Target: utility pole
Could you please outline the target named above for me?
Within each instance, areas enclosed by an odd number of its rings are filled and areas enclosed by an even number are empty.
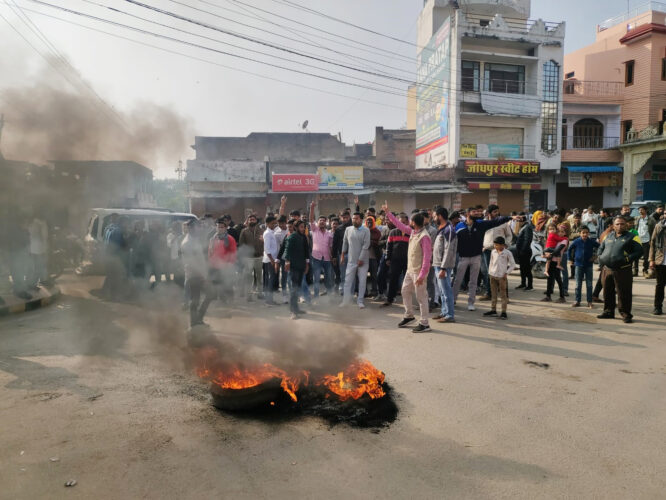
[[[179,160],[178,164],[178,168],[174,170],[177,174],[179,182],[183,180],[183,174],[185,173],[185,169],[183,169],[182,164],[182,160]]]

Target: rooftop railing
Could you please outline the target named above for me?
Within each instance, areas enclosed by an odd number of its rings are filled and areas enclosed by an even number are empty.
[[[507,26],[509,31],[520,33],[528,33],[534,25],[538,23],[538,20],[525,19],[509,18],[502,16],[502,18]],[[478,26],[482,28],[492,28],[493,17],[475,14],[464,14],[468,24],[474,26]],[[545,25],[547,33],[556,30],[562,23],[541,21]]]
[[[650,11],[666,12],[666,3],[654,1],[647,1],[624,13],[604,21],[597,26],[597,33],[613,27],[638,16],[643,13]]]
[[[562,150],[599,150],[614,149],[618,147],[620,143],[620,138],[618,137],[578,136],[562,137]]]

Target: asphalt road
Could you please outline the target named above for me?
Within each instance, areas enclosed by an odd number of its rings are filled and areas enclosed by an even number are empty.
[[[0,498],[193,498],[273,499],[278,498],[663,498],[666,487],[666,397],[666,319],[650,316],[654,282],[638,279],[634,287],[636,324],[597,320],[598,310],[573,310],[569,304],[540,304],[543,281],[534,292],[511,291],[508,322],[482,318],[487,302],[474,313],[459,308],[456,324],[434,326],[434,332],[421,334],[395,328],[402,315],[399,305],[385,311],[372,304],[364,311],[327,306],[325,299],[302,320],[289,322],[287,307],[266,309],[242,303],[228,320],[216,304],[207,320],[225,340],[265,351],[276,325],[283,325],[315,344],[326,329],[359,332],[365,341],[363,356],[385,372],[401,410],[396,422],[378,432],[327,423],[316,416],[274,421],[222,413],[211,406],[207,387],[183,364],[181,343],[186,319],[178,304],[155,299],[171,295],[163,290],[137,304],[103,302],[88,293],[100,279],[65,277],[60,282],[64,295],[59,302],[41,310],[0,319]],[[71,478],[78,483],[69,489],[63,484]],[[528,362],[548,363],[547,369]]]

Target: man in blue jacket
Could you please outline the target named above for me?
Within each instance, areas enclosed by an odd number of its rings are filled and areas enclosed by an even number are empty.
[[[590,229],[586,226],[580,227],[580,236],[573,241],[570,246],[569,253],[571,261],[575,263],[575,273],[576,283],[575,302],[571,307],[580,307],[582,295],[582,284],[584,278],[586,283],[587,301],[588,308],[592,308],[593,285],[593,270],[594,250],[600,246],[598,239],[590,237]]]
[[[467,218],[464,226],[458,225],[457,232],[458,246],[457,250],[460,258],[455,276],[456,276],[453,293],[454,299],[456,301],[461,285],[468,267],[470,270],[469,282],[468,289],[468,311],[475,311],[476,291],[479,272],[481,264],[481,258],[483,247],[483,241],[485,232],[493,228],[503,224],[515,218],[513,217],[501,216],[491,220],[485,220],[476,217],[476,208],[470,208],[468,212]]]

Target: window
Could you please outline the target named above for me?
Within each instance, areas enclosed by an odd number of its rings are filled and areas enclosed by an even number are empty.
[[[484,90],[486,91],[502,93],[525,94],[525,67],[523,66],[501,64],[489,63],[484,64]]]
[[[662,57],[661,72],[661,80],[666,80],[666,57],[664,57],[663,59]]]
[[[545,63],[543,67],[543,78],[544,88],[541,115],[541,125],[542,129],[541,146],[542,151],[549,153],[556,151],[557,147],[558,124],[559,102],[560,76],[559,72],[560,68],[556,62],[551,60]]]
[[[633,123],[632,120],[626,120],[622,122],[622,134],[623,142],[627,142],[629,133],[633,127]]]
[[[625,86],[628,86],[633,85],[634,81],[635,62],[636,61],[633,60],[625,62]]]
[[[565,75],[565,79],[569,79],[574,78],[575,74],[575,72],[570,72]]]
[[[490,20],[486,20],[482,19],[479,21],[479,25],[482,27],[488,27],[490,23]]]
[[[462,91],[469,91],[478,92],[479,90],[480,67],[480,63],[475,61],[462,61]]]
[[[604,127],[602,123],[595,119],[590,118],[580,120],[574,124],[573,149],[602,149],[603,145]]]
[[[568,132],[567,125],[563,123],[562,128],[561,150],[567,150]]]

